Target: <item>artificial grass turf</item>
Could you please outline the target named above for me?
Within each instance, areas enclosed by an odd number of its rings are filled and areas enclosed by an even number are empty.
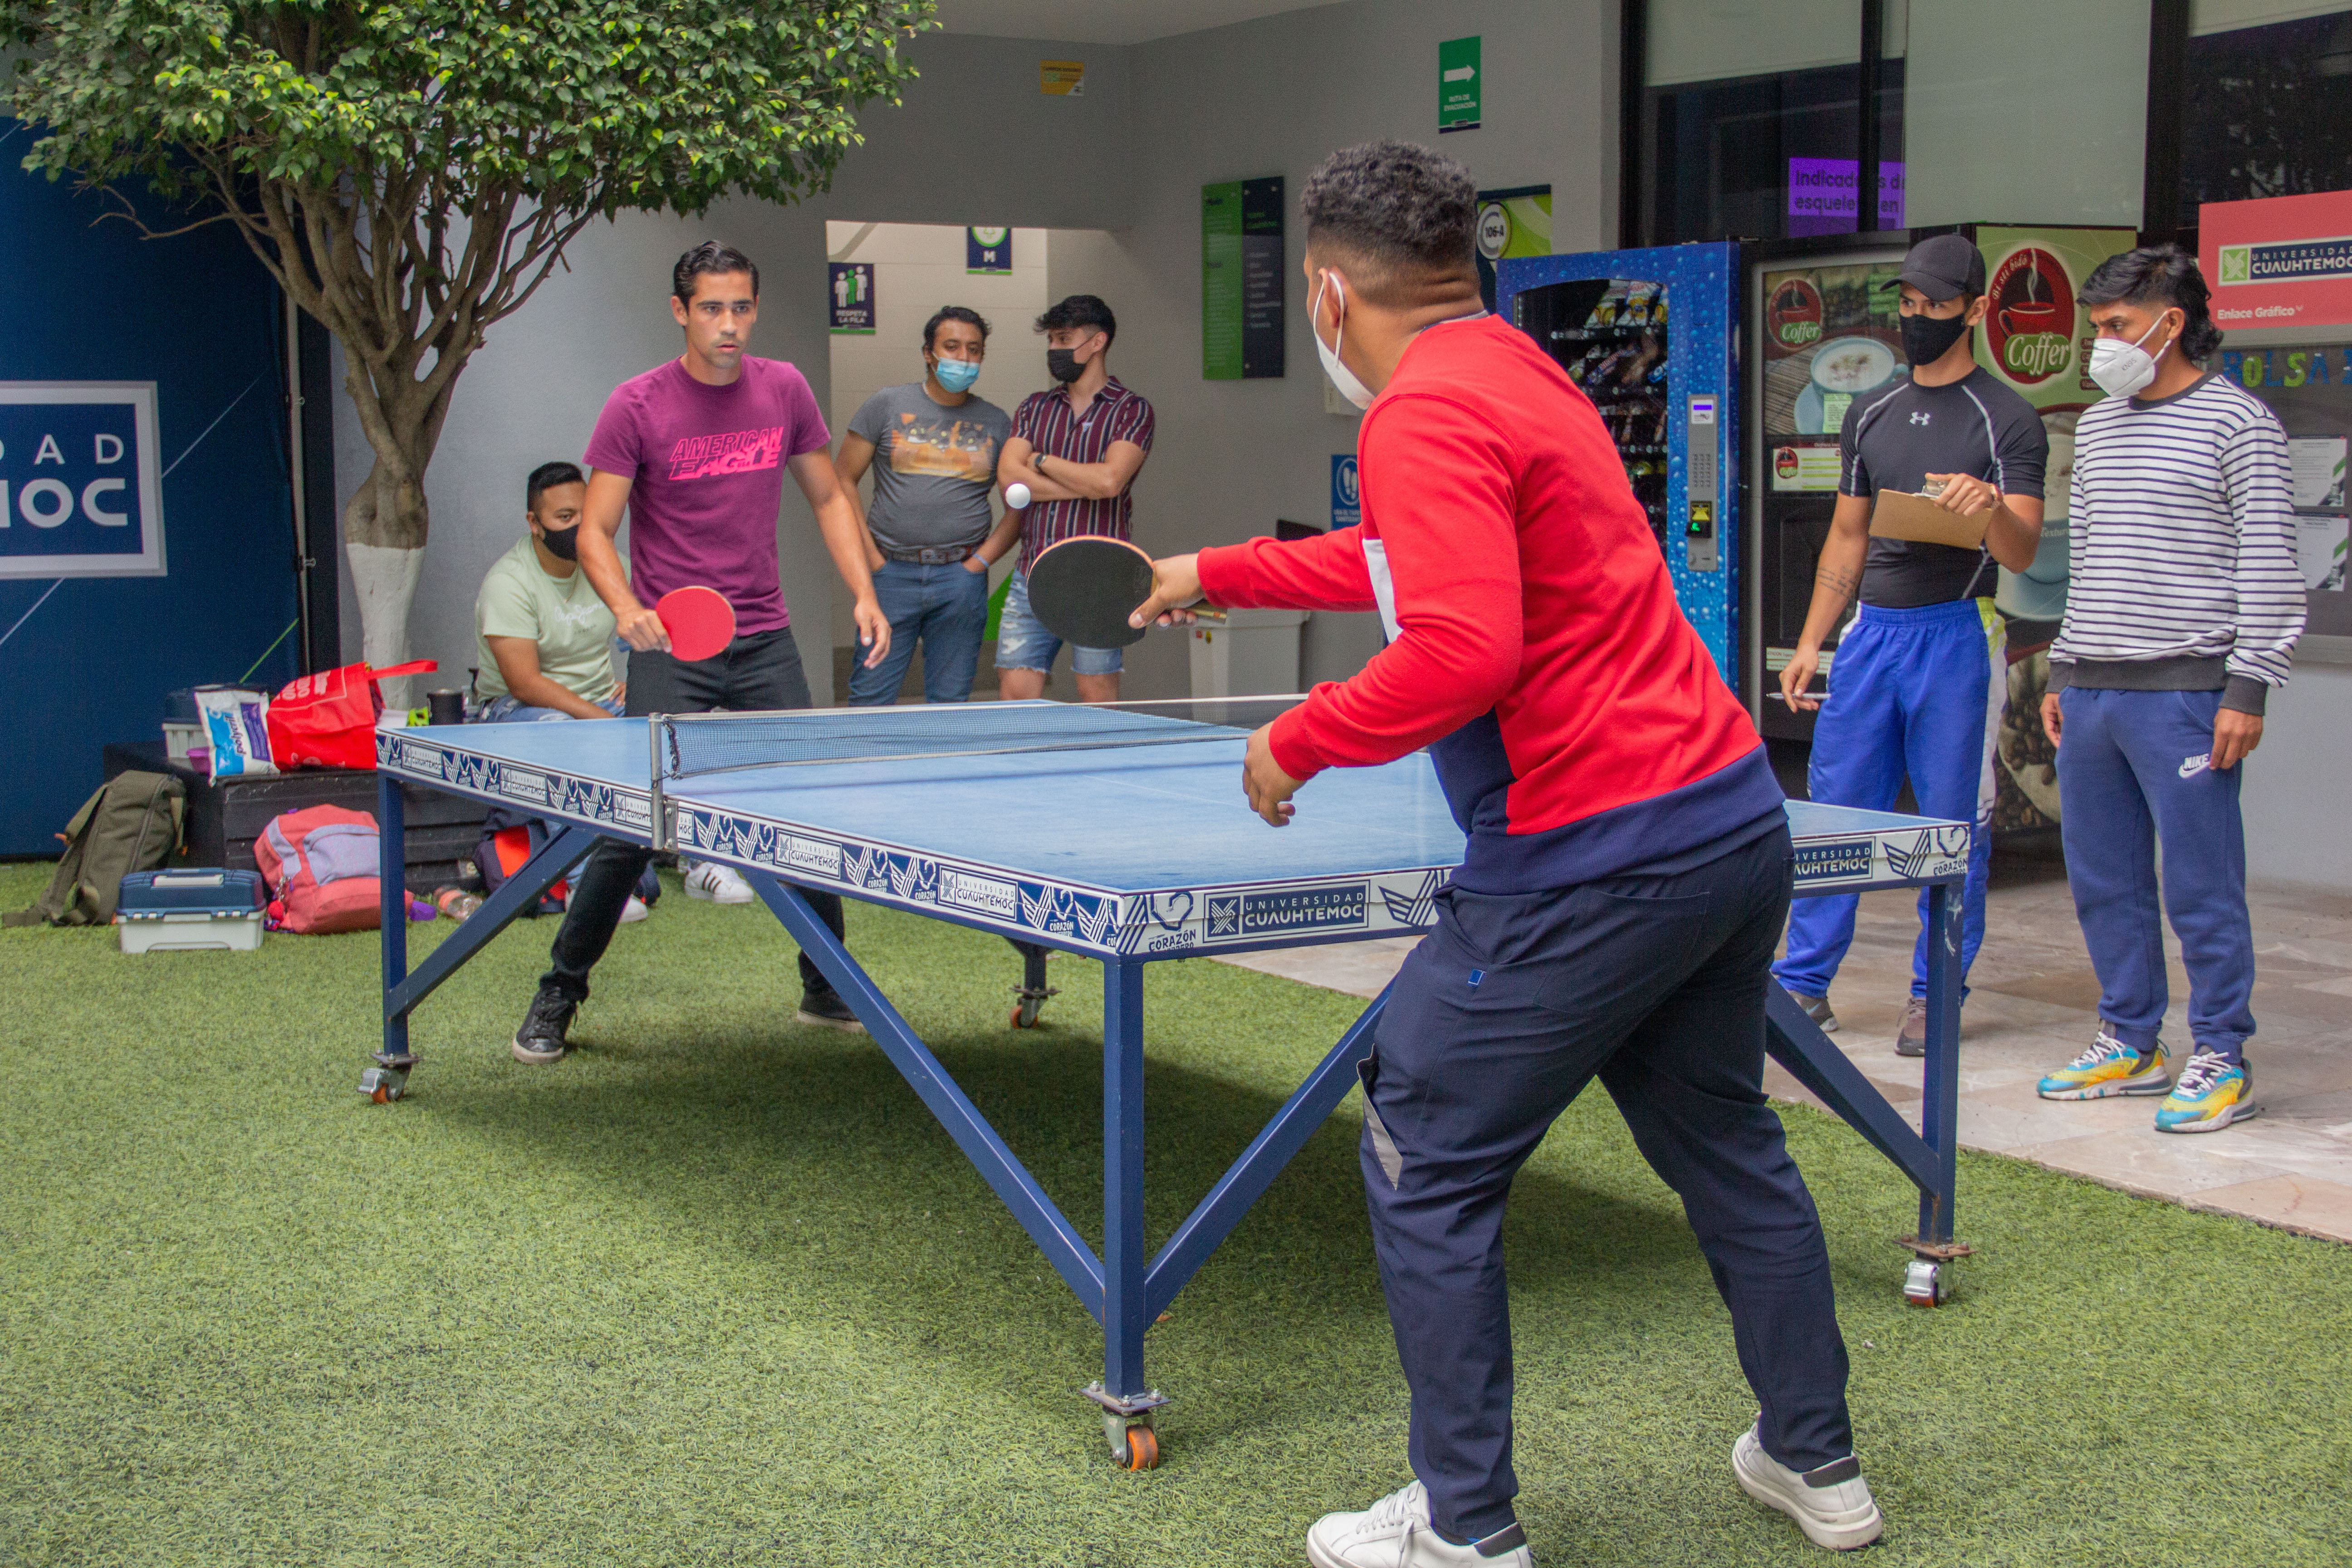
[[[1150,1337],[1151,1375],[1170,1394],[1162,1470],[1119,1473],[1076,1385],[1099,1372],[1099,1333],[869,1041],[793,1026],[791,944],[763,910],[691,903],[672,889],[649,921],[621,931],[565,1063],[526,1069],[504,1051],[553,931],[519,923],[418,1013],[414,1099],[376,1108],[353,1092],[374,1034],[376,937],[270,938],[262,953],[120,956],[108,931],[5,931],[0,948],[0,1563],[1290,1564],[1318,1512],[1363,1503],[1404,1480],[1404,1405],[1361,1214],[1352,1101],[1316,1138]],[[2127,1196],[2004,1159],[1962,1155],[1960,1299],[1939,1313],[1905,1308],[1897,1289],[1913,1192],[1847,1129],[1792,1109],[1790,1136],[1823,1209],[1854,1366],[1853,1395],[1865,1467],[1890,1520],[1885,1563],[2342,1563],[2352,1557],[2349,1249]],[[1511,1221],[1521,1515],[1544,1564],[1825,1562],[1732,1485],[1727,1450],[1752,1414],[1722,1309],[1679,1212],[1597,1091],[1569,1112],[1521,1177]],[[1099,1239],[1099,969],[1059,959],[1045,1031],[1003,1027],[1018,960],[996,938],[853,905],[852,946],[1084,1233]],[[1150,968],[1149,1213],[1156,1243],[1360,1009],[1354,999],[1205,961]],[[28,903],[47,868],[0,867],[0,908]]]

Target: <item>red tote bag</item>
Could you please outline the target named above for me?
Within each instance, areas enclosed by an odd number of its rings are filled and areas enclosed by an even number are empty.
[[[272,762],[280,769],[314,766],[372,770],[375,764],[373,732],[383,705],[376,681],[437,670],[437,661],[425,658],[378,670],[362,662],[296,679],[270,702],[267,721]]]

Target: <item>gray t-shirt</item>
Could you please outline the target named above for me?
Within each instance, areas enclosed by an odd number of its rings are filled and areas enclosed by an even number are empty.
[[[869,397],[852,418],[847,428],[874,444],[875,494],[867,520],[876,541],[885,551],[977,546],[992,529],[991,496],[999,455],[1012,429],[1007,413],[974,395],[952,408],[936,403],[919,382],[883,389]]]
[[[1922,388],[1907,375],[1853,399],[1841,429],[1842,494],[1874,500],[1880,488],[1920,493],[1929,473],[1970,475],[1990,482],[2004,494],[2042,499],[2050,443],[2040,416],[2023,398],[1979,367],[1958,383]],[[1987,551],[1872,537],[1860,596],[1864,604],[1884,608],[1912,608],[1993,595],[1997,583],[1997,568]]]

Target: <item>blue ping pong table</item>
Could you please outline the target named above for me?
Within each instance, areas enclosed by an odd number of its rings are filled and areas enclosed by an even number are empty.
[[[1039,702],[402,729],[377,732],[384,890],[383,1044],[362,1085],[380,1101],[401,1098],[415,1066],[406,1021],[421,1002],[606,836],[732,865],[821,970],[1105,1331],[1104,1375],[1082,1391],[1098,1405],[1113,1457],[1125,1467],[1157,1464],[1154,1411],[1167,1401],[1144,1374],[1145,1332],[1355,1083],[1388,994],[1373,1001],[1171,1237],[1150,1252],[1143,1232],[1143,972],[1149,962],[1423,932],[1465,845],[1426,755],[1319,775],[1301,795],[1296,821],[1276,832],[1246,808],[1238,777],[1250,716],[1218,724],[1207,710],[1100,708]],[[794,889],[797,884],[1004,935],[1029,952],[1055,949],[1103,963],[1104,1243],[1098,1256],[1032,1177],[903,1017]],[[1906,1295],[1929,1306],[1946,1298],[1953,1244],[1959,913],[1969,826],[1792,802],[1798,896],[1926,886],[1931,952],[1923,1122],[1916,1131],[1776,986],[1769,988],[1769,1053],[1896,1165],[1921,1193]],[[543,848],[411,972],[401,888],[404,782],[525,810],[558,826]],[[1032,1017],[1043,988],[1034,962],[1024,995]]]

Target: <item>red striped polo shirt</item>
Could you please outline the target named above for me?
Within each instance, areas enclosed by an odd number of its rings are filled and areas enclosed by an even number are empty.
[[[1081,416],[1073,413],[1066,385],[1033,394],[1022,402],[1014,416],[1013,433],[1046,457],[1089,464],[1104,461],[1113,442],[1130,441],[1149,454],[1154,435],[1155,416],[1150,403],[1111,375]],[[1039,552],[1064,539],[1085,535],[1106,535],[1126,540],[1131,535],[1131,486],[1114,498],[1037,501],[1024,513],[1021,570],[1026,573]]]

